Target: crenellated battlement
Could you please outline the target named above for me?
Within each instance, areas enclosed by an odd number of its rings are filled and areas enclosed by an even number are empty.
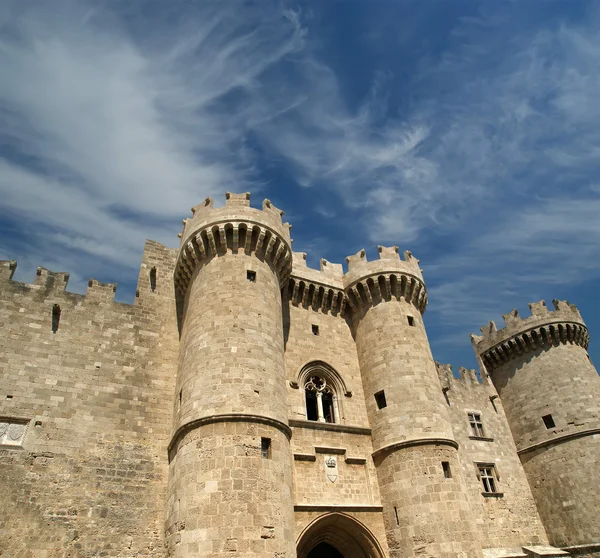
[[[452,388],[453,385],[460,384],[464,386],[481,386],[485,384],[476,369],[468,369],[462,366],[459,367],[459,377],[454,376],[452,364],[443,364],[436,361],[435,363],[442,390],[446,391]]]
[[[348,271],[343,277],[343,281],[349,304],[353,310],[357,310],[362,304],[371,305],[377,301],[394,299],[407,301],[415,305],[420,312],[424,313],[427,303],[427,298],[425,285],[419,264],[419,260],[414,257],[410,251],[404,251],[404,259],[400,258],[398,246],[387,247],[378,246],[379,260],[368,261],[364,249],[351,256],[347,257]]]
[[[476,354],[482,358],[488,369],[492,369],[509,360],[515,356],[542,347],[569,343],[578,345],[586,349],[589,343],[589,334],[579,311],[576,306],[565,301],[553,300],[554,311],[549,310],[544,300],[528,304],[532,315],[522,318],[516,309],[503,315],[505,327],[498,329],[494,321],[490,321],[487,325],[481,328],[481,336],[471,334],[471,340]]]
[[[335,314],[343,314],[346,304],[346,299],[343,287],[343,270],[342,265],[329,262],[325,259],[320,259],[320,270],[309,268],[306,263],[306,252],[293,252],[292,257],[293,261],[292,272],[288,286],[288,297],[293,305],[300,305],[325,312],[329,311]]]
[[[290,224],[282,222],[283,211],[274,206],[269,200],[265,199],[260,210],[250,207],[250,193],[236,194],[227,192],[225,207],[215,208],[212,198],[207,198],[203,203],[192,208],[193,217],[183,220],[184,228],[181,237],[180,249],[174,276],[176,288],[184,295],[197,266],[203,265],[215,257],[225,255],[227,252],[253,254],[270,261],[278,275],[281,285],[285,284],[292,270]]]
[[[117,287],[117,283],[103,283],[91,278],[88,280],[88,286],[85,299],[96,302],[114,302],[115,295]]]

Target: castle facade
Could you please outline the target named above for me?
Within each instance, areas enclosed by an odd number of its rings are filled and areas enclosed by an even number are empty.
[[[211,198],[191,210],[176,250],[147,240],[133,305],[114,302],[115,285],[90,280],[86,296],[65,291],[69,275],[39,268],[33,285],[12,281],[16,262],[0,261],[0,557],[245,558],[433,558],[600,557],[600,379],[588,356],[589,335],[577,307],[561,301],[530,304],[531,317],[509,313],[501,330],[491,321],[472,342],[481,370],[453,370],[434,361],[422,317],[428,301],[420,263],[407,251],[401,259],[396,247],[379,247],[379,259],[368,262],[364,250],[347,258],[347,269],[321,259],[320,271],[306,266],[305,254],[292,252],[289,224],[282,222],[282,212],[265,199],[262,209],[251,208],[249,194],[227,194],[225,207],[214,207]]]

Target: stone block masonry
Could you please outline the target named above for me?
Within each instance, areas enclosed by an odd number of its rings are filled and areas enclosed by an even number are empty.
[[[427,289],[419,261],[408,250],[400,257],[398,247],[378,247],[378,258],[369,261],[364,250],[347,258],[347,267],[321,259],[319,270],[307,267],[305,254],[291,251],[291,227],[268,199],[254,209],[247,194],[227,193],[225,205],[217,208],[210,197],[192,209],[175,250],[147,240],[143,253],[135,301],[131,305],[114,302],[116,286],[90,279],[86,296],[66,291],[69,274],[39,268],[32,285],[13,281],[15,261],[0,262],[0,557],[5,558],[192,558],[316,558],[333,547],[345,558],[502,558],[536,556],[600,557],[598,466],[600,459],[600,380],[586,352],[590,337],[578,309],[558,300],[551,312],[543,302],[531,304],[531,317],[505,314],[506,328],[490,323],[472,341],[481,366],[479,371],[460,369],[457,378],[449,366],[434,362],[422,316],[427,306]]]

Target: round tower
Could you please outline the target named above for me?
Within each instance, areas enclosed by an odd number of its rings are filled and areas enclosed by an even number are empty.
[[[474,528],[458,456],[458,449],[422,318],[427,303],[426,290],[418,261],[405,251],[405,260],[400,259],[397,247],[387,248],[379,246],[379,261],[367,262],[364,250],[347,259],[348,272],[344,277],[344,285],[352,315],[352,326],[357,348],[369,420],[371,425],[374,454],[383,506],[384,519],[391,556],[401,558],[420,555],[435,557],[471,558],[481,556],[481,545]]]
[[[483,336],[472,336],[474,350],[493,382],[502,400],[514,439],[542,519],[552,545],[563,547],[600,543],[598,471],[600,467],[600,379],[587,353],[589,334],[577,308],[563,301],[554,301],[554,311],[548,311],[545,301],[529,304],[532,316],[522,319],[516,310],[503,316],[507,327],[498,330],[493,322],[481,329]]]
[[[170,473],[166,527],[169,556],[189,557],[254,556],[295,556],[290,439],[291,433],[287,420],[281,290],[291,271],[290,225],[282,223],[281,212],[266,199],[261,210],[250,208],[250,194],[228,194],[225,207],[215,209],[211,199],[192,209],[194,217],[185,220],[174,279],[179,300],[180,349],[175,401],[173,436],[169,447]]]

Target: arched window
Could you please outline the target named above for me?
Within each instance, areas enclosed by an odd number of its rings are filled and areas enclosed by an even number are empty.
[[[344,417],[342,396],[351,397],[352,393],[347,388],[342,378],[336,370],[324,361],[311,361],[302,366],[298,373],[297,380],[292,387],[301,388],[304,392],[306,419],[312,421],[335,423],[342,423]]]
[[[306,412],[308,420],[332,423],[339,422],[336,397],[333,388],[327,384],[326,379],[321,376],[313,375],[308,378],[304,386],[306,403]]]

